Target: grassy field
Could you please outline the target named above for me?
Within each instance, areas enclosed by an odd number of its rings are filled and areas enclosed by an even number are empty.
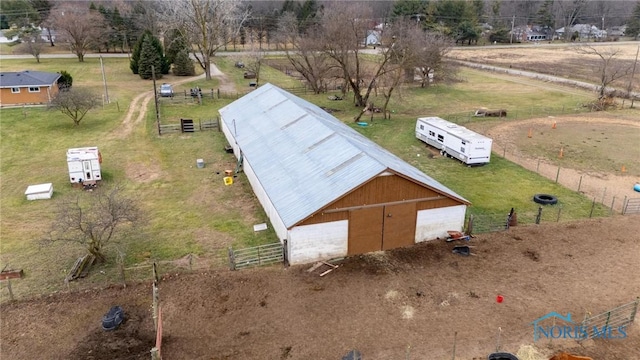
[[[214,131],[157,136],[154,107],[151,100],[145,120],[125,140],[112,135],[119,131],[127,109],[136,95],[152,89],[152,84],[130,73],[127,59],[107,59],[105,63],[111,103],[91,111],[78,127],[60,113],[42,108],[0,109],[1,192],[0,265],[24,269],[27,277],[14,285],[15,294],[39,293],[62,289],[64,274],[83,251],[81,247],[65,244],[42,247],[39,242],[53,221],[56,201],[74,195],[91,196],[74,188],[68,183],[65,154],[67,147],[98,146],[103,154],[103,177],[106,184],[124,184],[129,194],[139,200],[148,220],[144,230],[134,237],[108,248],[110,261],[83,282],[85,287],[118,279],[114,263],[116,250],[126,253],[125,262],[130,265],[152,260],[176,260],[190,253],[209,259],[224,253],[227,246],[248,246],[277,240],[272,230],[254,235],[252,225],[267,221],[243,175],[239,174],[234,186],[225,186],[222,180],[224,169],[235,169],[235,157],[224,152],[225,139],[221,133]],[[429,156],[429,150],[414,137],[415,117],[434,115],[477,123],[489,120],[466,116],[479,107],[518,109],[517,118],[562,109],[573,111],[578,103],[590,100],[594,95],[585,92],[541,91],[539,87],[496,80],[476,71],[461,70],[461,81],[452,85],[405,89],[390,104],[392,118],[384,121],[378,113],[368,127],[357,126],[352,119],[360,110],[349,101],[330,101],[327,94],[301,96],[321,106],[332,109],[336,117],[471,201],[470,214],[491,216],[504,215],[512,206],[526,214],[534,213],[538,206],[530,200],[533,193],[554,193],[561,199],[562,221],[589,216],[591,200],[496,156],[488,166],[469,168],[449,159]],[[67,70],[74,78],[74,86],[92,88],[98,93],[102,91],[102,79],[98,59],[88,59],[83,64],[71,59],[43,59],[41,63],[5,60],[0,65],[1,71],[30,70],[52,71]],[[205,98],[202,105],[181,101],[160,101],[160,112],[163,123],[177,122],[180,118],[207,119],[216,118],[218,109],[232,101]],[[27,201],[23,193],[28,184],[54,183],[54,196],[52,201]],[[241,71],[233,67],[234,58],[216,58],[217,66],[236,83],[239,92],[248,87]],[[265,68],[260,80],[286,88],[300,86],[297,81],[271,68]],[[204,89],[217,89],[219,80],[198,80],[177,87],[176,92],[198,86]],[[607,216],[608,209],[597,206],[594,216]],[[205,169],[197,169],[195,161],[199,158],[205,159]],[[161,82],[172,82],[181,79],[168,75]],[[382,104],[382,97],[373,97],[374,104]],[[514,120],[517,112],[511,112],[506,121]],[[546,104],[544,108],[538,106],[542,100]]]

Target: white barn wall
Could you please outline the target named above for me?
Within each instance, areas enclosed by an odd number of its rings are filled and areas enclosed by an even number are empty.
[[[301,264],[338,257],[346,256],[348,249],[348,221],[345,220],[301,226],[296,226],[289,231],[288,246],[287,252],[290,265]]]
[[[446,238],[448,235],[447,230],[462,231],[464,225],[466,210],[466,205],[458,205],[449,207],[421,210],[417,214],[416,232],[415,241],[417,243],[438,238]]]
[[[248,160],[244,158],[242,167],[255,195],[258,199],[280,241],[287,238],[287,230],[284,224],[257,178]],[[233,136],[224,122],[221,122],[222,126],[222,130],[228,143],[233,147],[234,154],[238,159],[240,155],[240,150]]]

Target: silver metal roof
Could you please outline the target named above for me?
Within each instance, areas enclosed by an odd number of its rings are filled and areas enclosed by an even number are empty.
[[[245,160],[249,163],[285,225],[289,228],[376,176],[388,170],[393,171],[451,197],[467,203],[468,201],[362,135],[312,103],[291,94],[271,84],[266,84],[219,110],[221,119],[232,132]]]

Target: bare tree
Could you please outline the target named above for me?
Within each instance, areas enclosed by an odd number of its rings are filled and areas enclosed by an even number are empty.
[[[20,30],[18,35],[21,42],[16,48],[17,52],[20,53],[29,54],[35,57],[38,64],[40,61],[40,55],[46,43],[40,36],[41,31],[38,29],[30,26],[24,28]]]
[[[421,82],[421,87],[426,87],[430,85],[433,80],[440,79],[445,79],[451,75],[452,70],[446,67],[444,59],[446,55],[450,50],[453,45],[451,39],[441,34],[435,33],[427,33],[417,44],[419,54],[417,56],[417,67]]]
[[[598,100],[602,101],[608,96],[608,87],[617,80],[626,76],[631,72],[632,66],[621,61],[618,61],[617,56],[621,53],[620,49],[611,48],[607,47],[597,48],[590,45],[583,45],[577,51],[582,54],[594,55],[598,57],[600,61],[598,69],[599,79],[599,87]]]
[[[86,3],[61,3],[52,9],[50,14],[49,21],[54,28],[60,33],[58,41],[66,42],[78,58],[79,62],[84,62],[84,56],[88,50],[97,44],[103,29],[105,26],[103,16],[96,10],[90,10]]]
[[[165,1],[160,3],[165,30],[178,29],[194,47],[193,55],[198,63],[204,70],[207,81],[211,80],[210,63],[212,58],[218,50],[230,43],[238,34],[242,25],[248,16],[248,12],[240,8],[241,2],[224,0],[177,0],[173,1]]]
[[[299,34],[298,20],[293,12],[286,12],[280,19],[278,30],[278,40],[285,52],[287,58],[295,70],[305,79],[307,83],[316,94],[326,91],[326,79],[329,73],[330,67],[329,57],[321,50],[322,37],[315,26],[308,29],[304,35]]]
[[[129,231],[133,231],[141,224],[142,216],[136,201],[124,194],[122,186],[116,186],[112,188],[98,188],[91,192],[84,192],[73,197],[63,199],[58,205],[56,217],[44,241],[50,243],[59,241],[72,242],[85,246],[88,252],[93,255],[100,262],[106,261],[105,249],[109,244],[125,237]]]
[[[370,8],[361,3],[338,2],[326,9],[321,21],[322,33],[324,41],[323,51],[334,61],[342,72],[344,80],[353,91],[355,105],[360,107],[369,106],[368,102],[369,98],[378,78],[384,75],[388,68],[387,66],[393,54],[390,46],[380,48],[379,55],[367,62],[361,50],[371,24],[369,20],[371,16]],[[358,121],[364,112],[362,112],[353,120]]]
[[[255,73],[255,81],[257,87],[260,83],[260,74],[262,66],[264,63],[266,55],[266,49],[264,49],[260,46],[252,42],[250,50],[244,53],[242,57],[244,61],[244,68],[248,71]]]
[[[584,10],[588,0],[572,0],[570,1],[557,1],[556,3],[558,14],[559,15],[555,17],[562,19],[564,27],[564,34],[565,40],[570,38],[572,34],[570,30],[577,20],[581,15]]]
[[[55,98],[51,101],[50,106],[51,108],[56,109],[71,118],[76,126],[80,124],[87,112],[98,105],[97,97],[93,92],[87,89],[82,89],[74,87],[68,90],[59,92]]]

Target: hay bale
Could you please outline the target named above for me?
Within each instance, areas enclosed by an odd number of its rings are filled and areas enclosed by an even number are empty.
[[[545,355],[539,352],[534,346],[528,345],[524,345],[519,348],[519,349],[516,354],[519,359],[522,360],[548,360],[548,356]]]

